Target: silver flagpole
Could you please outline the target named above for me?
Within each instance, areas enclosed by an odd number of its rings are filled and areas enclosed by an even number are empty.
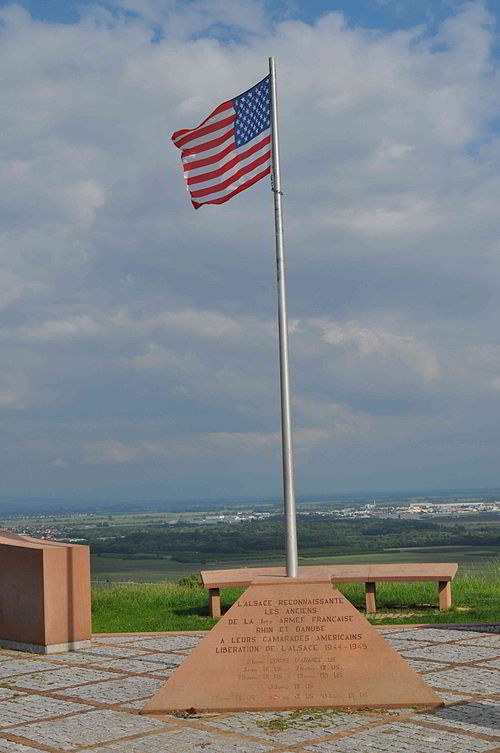
[[[286,563],[287,577],[298,577],[298,565],[293,455],[291,420],[288,356],[288,327],[286,293],[286,270],[284,254],[282,199],[279,147],[276,76],[275,57],[269,57],[272,124],[272,187],[274,195],[274,205],[278,293],[278,322],[280,365],[282,445],[285,523],[286,535]]]

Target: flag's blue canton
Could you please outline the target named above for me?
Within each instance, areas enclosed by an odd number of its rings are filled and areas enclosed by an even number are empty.
[[[261,133],[270,126],[270,108],[269,75],[267,77],[243,94],[233,99],[233,105],[236,113],[235,126],[235,139],[236,147],[243,146]]]

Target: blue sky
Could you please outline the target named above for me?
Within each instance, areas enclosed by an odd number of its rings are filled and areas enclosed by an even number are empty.
[[[267,3],[267,7],[275,14],[292,18],[298,18],[310,23],[327,12],[336,11],[342,12],[352,26],[362,26],[375,29],[394,30],[411,27],[421,24],[426,24],[434,28],[454,10],[458,9],[466,0],[349,0],[292,0],[276,0]],[[87,6],[99,5],[109,8],[119,7],[120,3],[109,2],[96,4],[93,0],[25,0],[18,3],[28,10],[33,17],[45,21],[60,23],[74,23],[78,21]],[[495,3],[491,0],[487,5],[491,12],[495,10]],[[197,0],[184,0],[176,5],[186,5]],[[0,6],[5,6],[11,3],[1,0]]]
[[[277,55],[289,282],[290,345],[298,493],[367,490],[497,486],[500,443],[500,259],[498,198],[500,186],[498,11],[493,3],[360,0],[348,3],[267,3],[256,0],[128,0],[88,4],[47,2],[0,3],[0,63],[2,71],[1,180],[8,189],[0,201],[0,426],[0,471],[3,495],[96,496],[151,495],[173,499],[270,496],[281,489],[274,243],[269,185],[264,181],[223,206],[192,211],[181,177],[178,153],[167,138],[172,131],[197,124],[218,104],[265,76],[268,54]]]

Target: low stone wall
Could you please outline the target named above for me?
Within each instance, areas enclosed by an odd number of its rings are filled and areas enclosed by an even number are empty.
[[[0,646],[40,653],[53,653],[87,646],[91,637],[90,557],[89,548],[85,546],[42,540],[1,531],[0,536]]]

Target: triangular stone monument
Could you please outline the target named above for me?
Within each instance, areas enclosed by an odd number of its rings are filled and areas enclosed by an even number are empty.
[[[332,587],[329,580],[281,579],[259,579],[250,586],[143,709],[143,714],[189,711],[281,710],[314,707],[339,708],[389,708],[442,705],[441,699],[377,632],[341,593]]]

